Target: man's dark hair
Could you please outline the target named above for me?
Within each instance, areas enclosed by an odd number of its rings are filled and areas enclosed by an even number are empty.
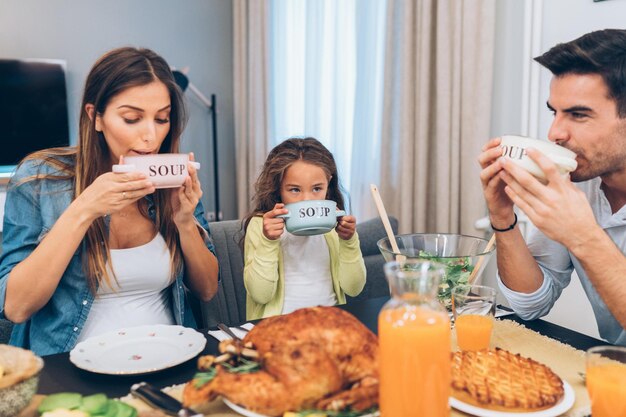
[[[556,76],[571,74],[597,74],[601,76],[608,87],[610,98],[615,100],[618,114],[620,118],[626,117],[626,30],[612,29],[606,29],[588,33],[570,42],[558,44],[542,55],[535,58],[537,62],[548,69]]]

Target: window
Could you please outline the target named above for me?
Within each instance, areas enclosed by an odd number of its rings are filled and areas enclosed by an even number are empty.
[[[321,141],[333,154],[337,162],[340,179],[352,204],[350,212],[360,217],[364,194],[369,195],[369,184],[378,180],[380,132],[381,128],[385,14],[386,2],[377,0],[321,0],[317,1],[295,0],[276,0],[271,2],[270,17],[271,56],[270,109],[272,147],[291,136],[312,136]]]

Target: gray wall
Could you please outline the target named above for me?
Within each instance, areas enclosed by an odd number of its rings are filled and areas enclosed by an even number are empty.
[[[544,0],[541,44],[543,52],[558,43],[570,41],[590,31],[609,28],[626,29],[626,0],[615,0],[596,2],[589,0]],[[548,70],[542,70],[541,75],[540,97],[543,97],[543,102],[539,112],[539,119],[538,134],[546,137],[553,116],[546,108],[544,103],[549,94],[549,84],[551,76]],[[554,25],[553,23],[557,17],[562,24]]]
[[[523,44],[523,29],[524,1],[514,0],[497,0],[496,5],[496,27],[494,61],[494,80],[492,98],[491,136],[497,136],[504,134],[519,134],[521,130],[522,96],[522,64],[523,56],[520,52]]]
[[[227,0],[110,0],[103,1],[84,0],[0,0],[0,58],[47,58],[67,60],[67,74],[71,143],[76,143],[78,110],[84,81],[91,66],[101,54],[115,47],[131,45],[151,48],[164,57],[171,66],[178,68],[190,67],[188,75],[192,83],[205,95],[216,94],[218,106],[217,114],[220,194],[220,205],[225,218],[236,218],[236,200],[234,170],[232,3]],[[190,120],[182,142],[182,151],[193,151],[202,164],[201,177],[204,193],[203,199],[207,212],[214,210],[211,124],[208,111],[188,90],[186,94],[190,112]]]

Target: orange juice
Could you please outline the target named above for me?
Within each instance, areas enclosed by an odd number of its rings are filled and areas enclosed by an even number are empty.
[[[450,412],[448,402],[450,394],[451,373],[450,325],[447,313],[418,306],[405,305],[399,307],[380,311],[378,328],[379,333],[380,393],[380,405],[381,417],[441,417],[448,416]]]
[[[626,365],[622,364],[599,364],[587,368],[586,379],[586,383],[591,403],[592,417],[626,417]]]
[[[490,316],[486,316],[471,314],[461,315],[456,317],[455,324],[458,345],[460,350],[469,351],[483,350],[489,348],[490,338],[493,326],[493,318]]]

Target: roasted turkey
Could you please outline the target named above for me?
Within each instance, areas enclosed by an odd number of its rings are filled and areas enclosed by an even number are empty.
[[[253,373],[232,373],[218,364],[216,377],[199,389],[194,379],[185,385],[183,399],[184,405],[191,407],[211,401],[220,395],[241,406],[258,413],[270,416],[281,416],[284,412],[308,409],[340,410],[349,409],[358,411],[366,410],[378,404],[378,338],[352,315],[336,307],[316,307],[300,309],[290,314],[263,319],[244,338],[243,343],[251,342],[258,353],[261,369]]]

